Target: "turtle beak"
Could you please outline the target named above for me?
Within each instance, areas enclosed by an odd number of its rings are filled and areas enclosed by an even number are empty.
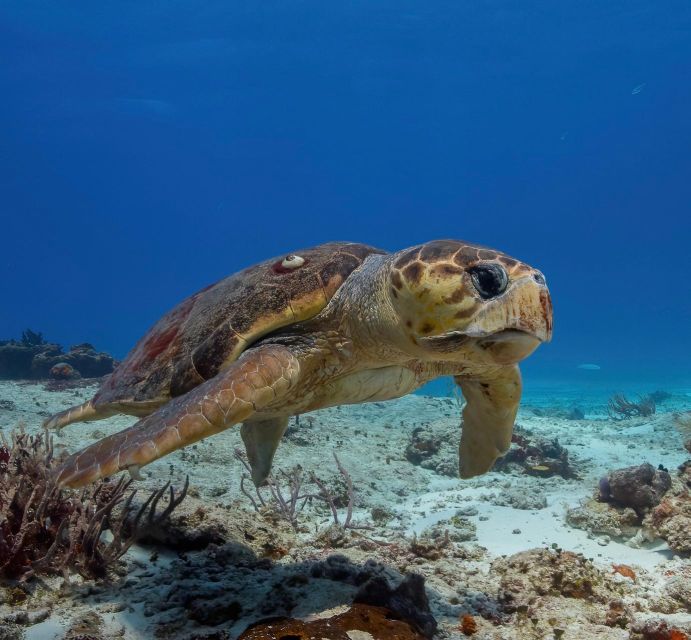
[[[505,294],[489,302],[463,333],[477,338],[477,346],[495,362],[499,364],[509,364],[518,362],[529,356],[541,343],[550,341],[552,336],[552,305],[549,292],[540,273],[540,278],[529,275],[515,281]]]
[[[472,349],[477,348],[493,362],[499,364],[510,364],[519,362],[529,356],[541,343],[550,341],[552,336],[552,305],[550,295],[541,274],[537,272],[522,277],[511,283],[505,293],[484,303],[483,307],[472,320],[469,325],[461,330],[453,330],[438,336],[427,336],[418,338],[418,342],[437,353],[453,353],[461,350],[470,344]]]
[[[539,338],[524,331],[512,329],[507,329],[478,340],[477,345],[481,350],[489,355],[492,361],[498,364],[511,364],[519,362],[526,358],[533,353],[542,342]]]
[[[502,332],[508,332],[507,337],[523,333],[537,341],[536,346],[543,342],[549,342],[552,336],[553,316],[551,297],[543,279],[539,280],[532,276],[525,276],[514,282],[502,296],[488,302],[483,310],[474,318],[472,322],[463,332],[469,336],[479,338],[495,338]]]

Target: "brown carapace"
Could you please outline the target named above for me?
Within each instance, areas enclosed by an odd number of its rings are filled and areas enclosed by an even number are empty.
[[[181,395],[213,377],[237,359],[246,348],[267,333],[312,317],[319,313],[350,274],[370,254],[383,252],[362,244],[334,242],[268,260],[231,275],[187,298],[166,314],[146,333],[89,402],[55,415],[46,422],[46,427],[59,429],[69,423],[106,417],[119,413],[141,416],[147,415],[173,398]],[[287,258],[299,256],[304,261],[297,269]]]
[[[335,242],[273,258],[221,280],[184,300],[151,328],[89,402],[47,419],[45,426],[58,429],[72,422],[98,419],[121,413],[143,417],[129,429],[111,435],[69,458],[59,472],[60,484],[79,486],[127,468],[134,473],[142,466],[181,447],[240,423],[255,482],[263,482],[270,470],[272,459],[290,416],[328,406],[400,397],[439,375],[453,375],[467,399],[461,443],[461,475],[465,477],[484,472],[507,448],[522,388],[517,363],[552,336],[552,308],[544,276],[534,268],[494,250],[458,241],[435,241],[392,254],[359,243]]]

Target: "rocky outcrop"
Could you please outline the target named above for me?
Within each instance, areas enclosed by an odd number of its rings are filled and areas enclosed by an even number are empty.
[[[672,488],[664,496],[654,509],[649,513],[644,522],[656,535],[664,539],[672,549],[678,553],[685,554],[691,554],[691,461],[687,461],[679,469],[679,473],[674,479]]]
[[[578,477],[570,463],[568,451],[565,447],[561,446],[556,438],[548,439],[532,436],[517,425],[511,441],[511,446],[507,454],[497,460],[492,470],[506,472],[522,472],[531,475],[542,477],[547,477],[558,475],[566,479]]]
[[[72,346],[66,353],[59,344],[46,342],[41,334],[28,330],[23,333],[21,340],[0,341],[0,379],[24,380],[53,378],[58,379],[95,378],[110,374],[117,363],[112,356],[104,352],[97,352],[91,344],[85,343]]]
[[[672,483],[670,474],[662,469],[656,470],[649,462],[641,465],[624,468],[609,472],[600,482],[600,499],[624,507],[629,507],[640,513],[658,504],[664,495],[670,488]]]

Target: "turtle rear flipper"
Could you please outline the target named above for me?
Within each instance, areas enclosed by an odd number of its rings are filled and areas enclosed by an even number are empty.
[[[257,420],[246,420],[241,427],[241,435],[247,454],[251,469],[252,480],[257,487],[261,486],[268,478],[271,468],[273,459],[279,443],[288,426],[289,416],[282,416],[273,418]]]
[[[46,429],[54,429],[58,431],[68,424],[79,422],[104,419],[115,415],[117,412],[105,407],[95,407],[92,399],[82,404],[69,408],[51,416],[44,421],[43,426]]]
[[[60,431],[63,427],[75,423],[89,421],[95,421],[108,418],[116,415],[123,414],[139,417],[145,417],[152,413],[161,406],[162,400],[153,400],[130,402],[121,402],[100,404],[93,399],[84,403],[62,411],[46,419],[43,424],[44,429],[54,429]]]
[[[57,481],[60,486],[79,487],[126,469],[136,472],[142,467],[171,452],[247,420],[256,412],[284,396],[299,380],[300,364],[296,356],[285,347],[270,345],[248,351],[228,369],[184,395],[177,398],[129,428],[109,436],[70,456],[57,471]]]

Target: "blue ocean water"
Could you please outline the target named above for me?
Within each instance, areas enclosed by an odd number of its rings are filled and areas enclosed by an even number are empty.
[[[436,238],[461,238],[496,247],[540,268],[547,276],[555,304],[555,339],[524,363],[526,382],[576,384],[606,379],[606,388],[685,386],[691,377],[691,301],[689,245],[691,238],[691,5],[680,1],[550,2],[546,0],[467,2],[193,2],[50,3],[12,0],[0,4],[0,85],[2,228],[0,338],[17,337],[28,326],[63,344],[88,341],[121,357],[157,318],[186,295],[255,261],[332,239],[356,240],[394,250]],[[599,372],[577,369],[583,363],[598,364]]]

